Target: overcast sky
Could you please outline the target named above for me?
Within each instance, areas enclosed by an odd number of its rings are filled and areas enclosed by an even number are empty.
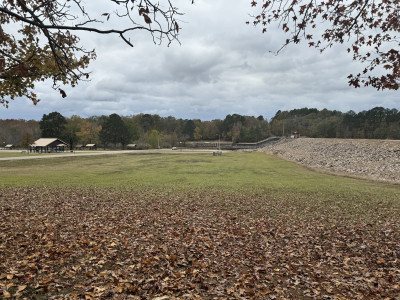
[[[276,56],[268,51],[280,48],[284,39],[276,29],[262,35],[261,30],[245,24],[251,12],[250,1],[215,0],[206,2],[198,0],[191,6],[188,0],[174,2],[186,14],[179,19],[183,20],[179,44],[156,46],[148,37],[141,35],[133,39],[135,47],[131,49],[116,36],[82,35],[81,42],[87,49],[96,48],[98,59],[89,65],[92,81],[81,84],[74,88],[64,88],[69,97],[62,99],[59,93],[51,89],[51,83],[37,85],[37,93],[41,99],[37,107],[24,98],[11,101],[8,109],[0,106],[0,119],[41,119],[42,115],[57,111],[67,117],[74,115],[85,117],[117,113],[124,116],[145,113],[188,119],[198,118],[202,120],[223,119],[227,114],[238,113],[244,115],[263,116],[269,119],[279,110],[287,110],[304,107],[337,110],[344,112],[367,110],[377,106],[400,109],[399,93],[392,91],[379,92],[371,88],[356,89],[348,86],[346,77],[351,73],[357,73],[364,68],[340,47],[334,47],[322,54],[306,45],[292,46]]]

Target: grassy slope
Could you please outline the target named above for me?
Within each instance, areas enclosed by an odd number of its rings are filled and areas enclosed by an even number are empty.
[[[381,184],[315,173],[292,163],[281,160],[263,153],[230,153],[217,158],[208,154],[157,155],[153,154],[143,155],[133,155],[125,154],[113,156],[79,157],[70,157],[35,160],[7,161],[0,161],[0,185],[20,186],[29,185],[74,186],[131,187],[135,188],[141,186],[187,188],[185,187],[203,188],[216,187],[230,189],[251,189],[252,191],[262,189],[282,189],[308,191],[327,191],[346,192],[354,186],[360,186],[362,190],[374,187],[397,189],[398,185]]]
[[[150,188],[154,190],[170,190],[183,192],[191,190],[216,190],[227,194],[243,193],[247,195],[262,194],[272,199],[290,201],[290,205],[302,206],[301,210],[312,214],[317,210],[325,210],[328,206],[342,209],[344,214],[352,215],[362,213],[365,217],[369,216],[373,217],[375,212],[374,206],[378,204],[394,207],[395,214],[400,207],[400,190],[399,185],[381,183],[316,173],[300,166],[263,153],[230,153],[217,158],[209,154],[157,155],[153,154],[143,155],[133,155],[125,154],[113,156],[73,157],[32,160],[10,161],[0,161],[0,186],[64,187],[109,188],[124,190],[140,190]]]

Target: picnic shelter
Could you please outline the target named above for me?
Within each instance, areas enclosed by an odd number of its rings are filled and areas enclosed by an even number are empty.
[[[57,138],[40,138],[32,144],[30,146],[30,152],[48,153],[53,152],[63,152],[67,150],[68,148],[68,144],[61,140]]]
[[[84,147],[86,147],[86,149],[91,150],[95,150],[96,148],[96,144],[88,144]]]

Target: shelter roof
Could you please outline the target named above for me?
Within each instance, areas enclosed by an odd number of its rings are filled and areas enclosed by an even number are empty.
[[[9,148],[13,147],[13,144],[9,144],[5,146],[5,148]]]
[[[86,147],[93,147],[97,144],[87,144]]]
[[[32,146],[37,147],[45,147],[57,141],[62,144],[64,144],[61,146],[67,145],[67,143],[66,143],[61,140],[57,138],[40,138],[32,144]]]

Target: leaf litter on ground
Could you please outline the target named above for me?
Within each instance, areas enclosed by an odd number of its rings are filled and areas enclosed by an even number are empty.
[[[229,193],[215,189],[175,191],[149,188],[141,191],[134,190],[51,188],[3,188],[0,192],[0,299],[173,299],[398,299],[400,292],[400,219],[398,206],[386,204],[376,207],[355,203],[353,208],[340,206],[339,202],[325,202],[275,198],[267,194]]]

